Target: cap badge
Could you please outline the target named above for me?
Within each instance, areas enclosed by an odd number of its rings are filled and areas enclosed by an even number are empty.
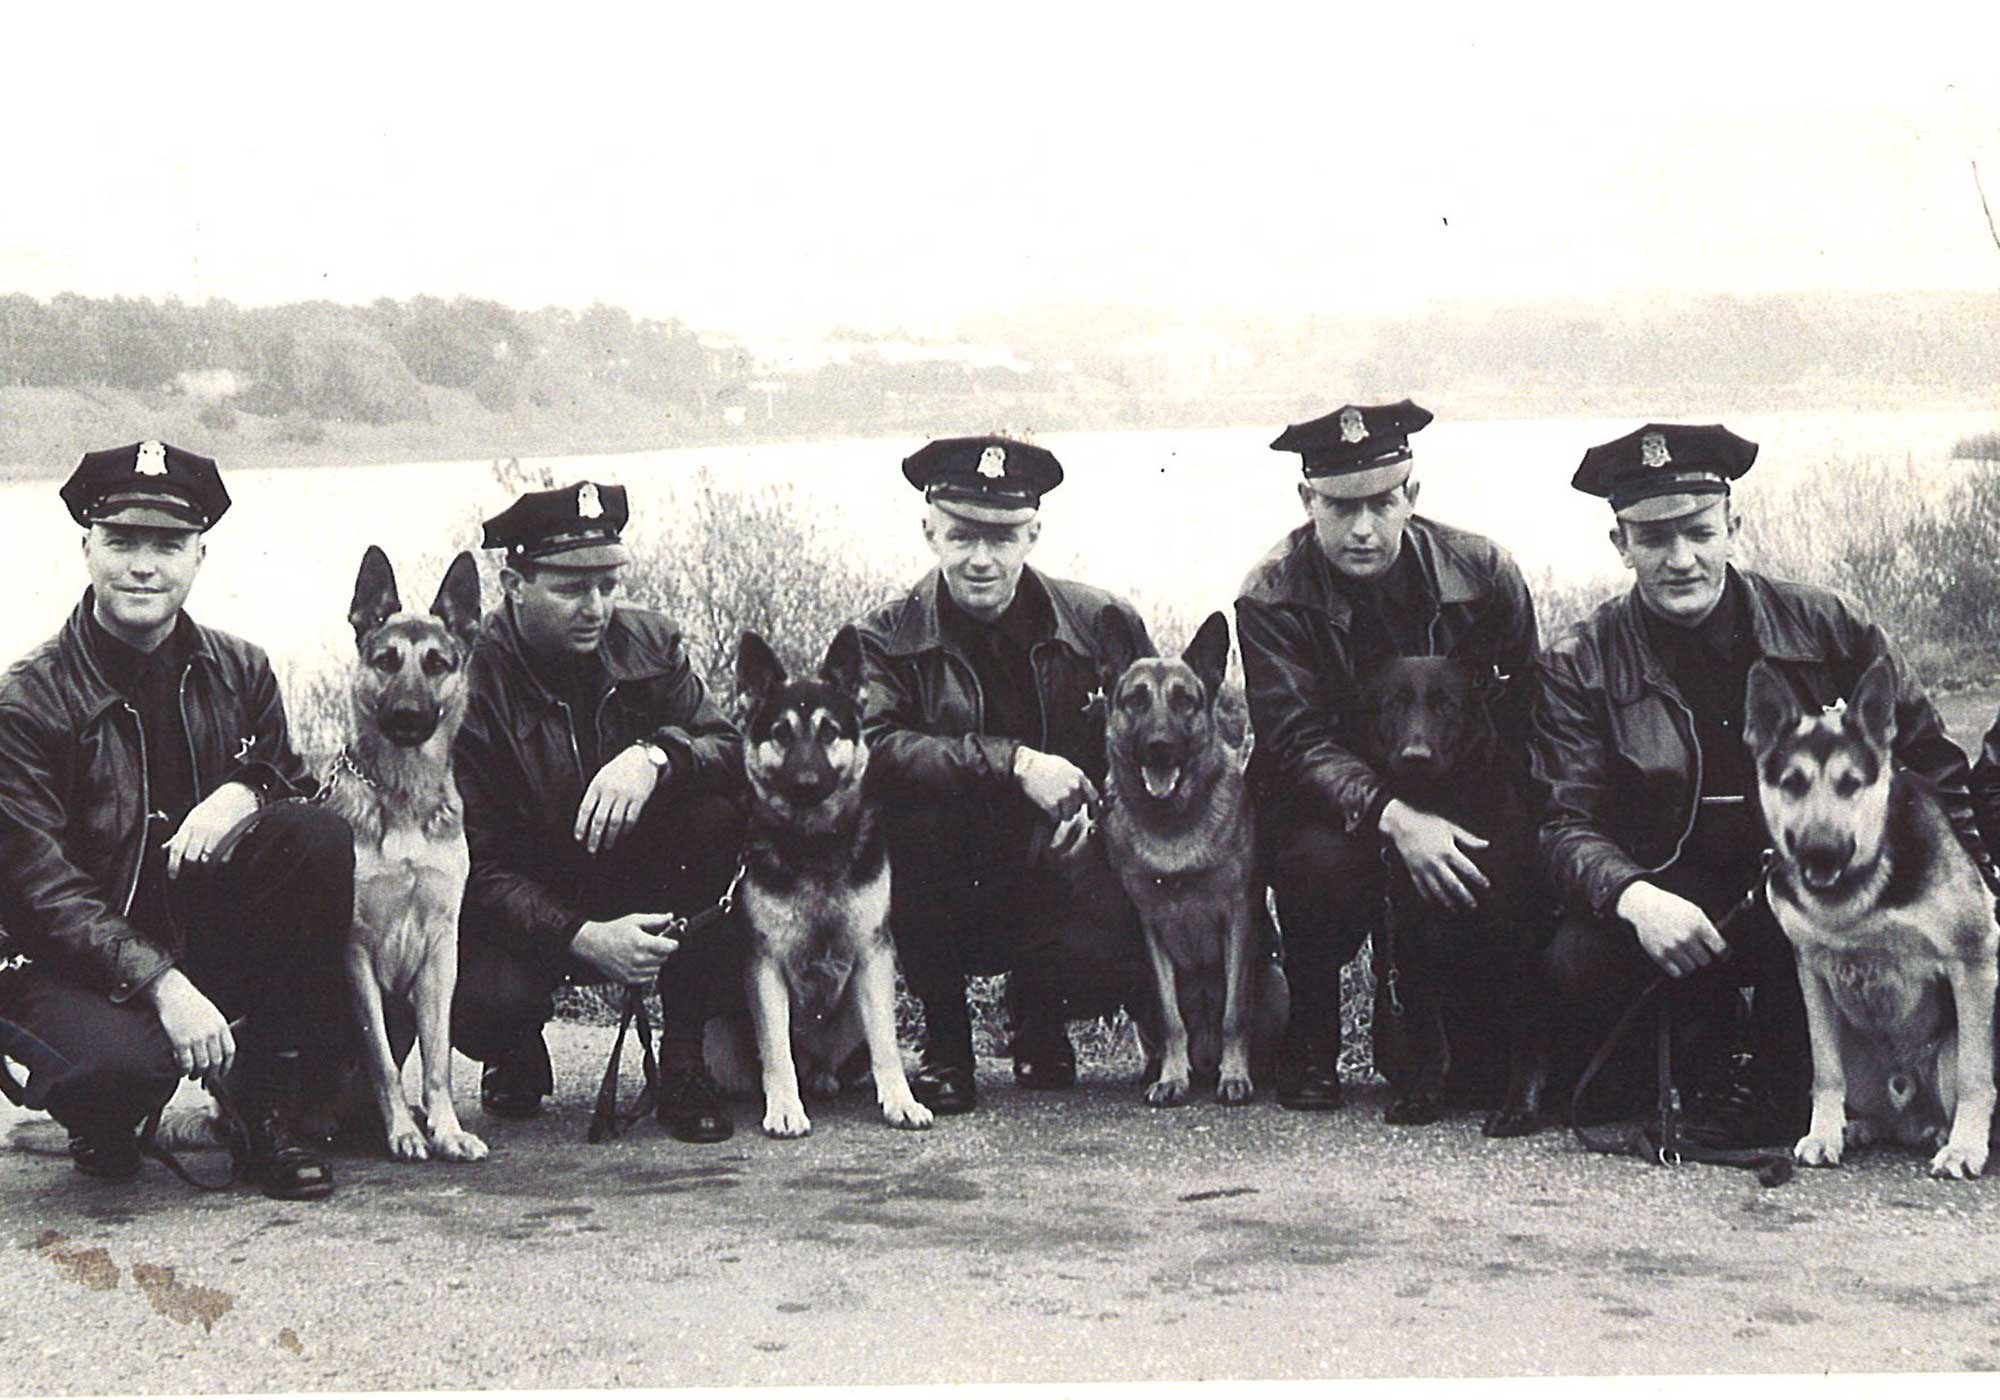
[[[1363,441],[1367,435],[1364,420],[1360,410],[1350,407],[1341,412],[1338,423],[1343,443],[1357,443]]]
[[[134,471],[138,474],[148,476],[165,476],[168,472],[164,444],[158,441],[147,441],[139,444]]]
[[[989,445],[983,452],[976,469],[978,475],[985,478],[998,479],[1004,477],[1006,457],[1004,449],[997,445]]]
[[[577,512],[580,519],[599,519],[605,514],[597,487],[593,484],[586,482],[579,487],[577,498]]]
[[[1642,438],[1640,443],[1641,465],[1648,468],[1656,468],[1668,465],[1672,462],[1663,435],[1659,433],[1647,433]]]

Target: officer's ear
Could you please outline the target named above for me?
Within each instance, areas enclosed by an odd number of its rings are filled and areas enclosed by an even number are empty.
[[[1042,526],[1041,517],[1037,514],[1027,521],[1022,527],[1026,550],[1031,551],[1039,540]]]
[[[526,576],[515,567],[503,565],[498,575],[504,596],[510,600],[516,599],[520,588],[527,582]]]
[[[1420,483],[1413,479],[1407,479],[1404,483],[1404,498],[1406,503],[1413,508],[1417,500],[1420,488]]]

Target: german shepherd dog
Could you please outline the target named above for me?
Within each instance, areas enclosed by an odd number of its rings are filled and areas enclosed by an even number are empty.
[[[1793,1152],[1803,1165],[1837,1166],[1845,1148],[1883,1139],[1932,1151],[1932,1176],[1970,1179],[1985,1169],[1995,1097],[1993,1039],[1997,930],[1992,899],[1925,780],[1894,765],[1896,677],[1886,657],[1870,666],[1845,704],[1808,714],[1782,678],[1760,662],[1747,683],[1745,739],[1755,757],[1762,810],[1775,858],[1766,886],[1770,906],[1796,953],[1810,1036],[1813,1082],[1810,1127]]]
[[[1141,657],[1107,680],[1106,746],[1109,782],[1103,825],[1110,860],[1141,918],[1163,1040],[1145,1102],[1164,1107],[1185,1101],[1195,1080],[1212,1084],[1221,1103],[1246,1104],[1274,1058],[1289,1012],[1289,990],[1277,963],[1262,955],[1255,906],[1255,824],[1244,781],[1253,741],[1242,692],[1224,684],[1230,644],[1227,620],[1211,613],[1179,659]],[[1140,649],[1117,609],[1105,608],[1100,622],[1110,635],[1124,634],[1127,655]]]
[[[1395,1093],[1384,1120],[1398,1125],[1436,1122],[1449,1084],[1465,1081],[1505,1058],[1508,1076],[1498,1104],[1481,1124],[1487,1137],[1520,1136],[1536,1131],[1547,1074],[1548,1041],[1533,933],[1536,916],[1530,874],[1533,829],[1520,776],[1503,756],[1487,700],[1495,681],[1457,658],[1405,657],[1387,661],[1363,682],[1367,756],[1396,797],[1469,830],[1489,844],[1470,855],[1490,884],[1473,912],[1437,908],[1421,899],[1400,861],[1392,860],[1379,970],[1385,982],[1376,1009],[1382,1068]]]
[[[712,1074],[727,1091],[749,1092],[762,1082],[765,1133],[795,1139],[812,1131],[800,1094],[800,1067],[816,1093],[830,1096],[838,1090],[840,1069],[865,1045],[883,1116],[895,1128],[928,1129],[933,1116],[911,1093],[896,1040],[894,950],[889,927],[891,877],[887,844],[877,807],[864,790],[869,752],[861,731],[862,661],[858,636],[843,629],[816,679],[792,680],[763,638],[747,631],[741,638],[735,671],[750,797],[747,856],[737,904],[750,938],[745,974],[750,1026],[739,1016],[711,1021],[704,1048]]]
[[[487,1145],[461,1127],[452,1099],[449,1021],[457,970],[458,915],[469,866],[460,800],[450,763],[452,744],[468,704],[465,663],[479,624],[479,582],[474,558],[464,551],[452,562],[428,613],[404,612],[388,557],[372,545],[361,562],[350,614],[358,651],[349,686],[353,733],[323,781],[323,800],[353,827],[356,856],[355,917],[345,961],[360,1035],[363,1071],[394,1159],[473,1161],[487,1156]],[[420,1129],[402,1092],[400,1059],[392,1051],[386,1007],[413,1011],[423,1067],[423,1125]]]

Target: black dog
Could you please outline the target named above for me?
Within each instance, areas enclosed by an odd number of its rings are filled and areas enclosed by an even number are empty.
[[[1395,1094],[1385,1120],[1403,1125],[1434,1122],[1448,1093],[1486,1104],[1499,1100],[1481,1127],[1488,1137],[1519,1136],[1536,1131],[1547,1074],[1546,998],[1541,993],[1536,932],[1547,916],[1532,894],[1532,827],[1519,770],[1502,753],[1487,702],[1494,683],[1457,659],[1408,657],[1389,660],[1368,679],[1363,693],[1369,713],[1369,757],[1397,797],[1425,812],[1448,819],[1489,843],[1471,856],[1490,885],[1471,912],[1439,908],[1420,898],[1401,862],[1390,858],[1389,894],[1377,946],[1376,1057]],[[1503,1093],[1497,1068],[1507,1066]]]

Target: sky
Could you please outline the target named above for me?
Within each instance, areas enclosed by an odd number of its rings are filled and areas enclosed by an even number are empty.
[[[1587,5],[960,5],[116,6],[11,5],[5,15],[0,83],[0,293],[221,297],[243,304],[469,294],[524,308],[605,302],[739,336],[812,334],[837,325],[938,336],[975,313],[1120,304],[1181,315],[1402,314],[1447,301],[1636,300],[1716,292],[2000,289],[2000,256],[1980,211],[1971,162],[2000,202],[2000,4]]]

